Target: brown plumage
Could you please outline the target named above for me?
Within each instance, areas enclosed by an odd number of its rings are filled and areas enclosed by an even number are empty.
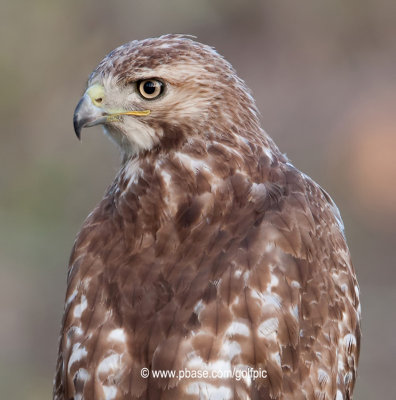
[[[343,232],[343,225],[337,208],[327,193],[308,177],[293,167],[259,125],[258,112],[249,91],[230,65],[211,48],[179,35],[167,35],[159,38],[131,42],[111,52],[90,76],[86,93],[76,109],[74,123],[78,136],[82,127],[103,123],[106,132],[120,147],[123,157],[122,167],[102,200],[86,220],[76,240],[71,256],[53,399],[313,399],[330,400],[351,399],[356,376],[360,337],[360,309],[357,283]],[[207,377],[153,377],[153,370],[207,371]],[[245,376],[238,380],[235,374],[248,368],[267,372],[256,380]],[[150,377],[141,377],[141,368],[148,368]]]

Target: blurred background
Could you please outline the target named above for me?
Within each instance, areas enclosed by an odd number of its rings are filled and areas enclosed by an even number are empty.
[[[2,0],[0,14],[0,117],[2,121],[0,155],[0,374],[1,399],[50,399],[64,297],[68,257],[76,234],[86,216],[98,201],[116,173],[119,163],[117,149],[95,128],[85,132],[82,143],[77,142],[72,127],[73,110],[84,89],[86,78],[104,55],[123,42],[168,33],[188,33],[213,46],[231,62],[253,92],[262,115],[262,124],[295,165],[318,181],[333,196],[341,211],[360,285],[363,314],[363,341],[355,399],[396,398],[396,347],[394,338],[396,326],[396,161],[396,2],[392,0],[322,0],[295,1],[291,0],[221,0],[115,1],[97,0],[57,2],[50,1]]]

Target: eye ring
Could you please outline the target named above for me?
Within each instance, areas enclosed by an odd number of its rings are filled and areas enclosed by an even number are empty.
[[[153,100],[159,97],[163,92],[164,88],[164,83],[156,79],[144,79],[146,80],[141,80],[137,82],[137,86],[139,94],[145,99],[148,100]]]

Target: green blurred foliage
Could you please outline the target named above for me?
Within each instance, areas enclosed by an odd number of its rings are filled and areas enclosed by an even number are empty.
[[[115,1],[97,0],[58,2],[42,1],[2,1],[0,13],[0,116],[1,120],[0,173],[0,307],[2,322],[0,326],[0,383],[3,399],[41,399],[50,397],[65,286],[67,261],[75,234],[116,173],[119,162],[117,151],[96,128],[84,133],[83,144],[77,142],[72,131],[72,114],[90,72],[105,54],[123,42],[170,32],[194,34],[199,40],[214,46],[230,61],[252,89],[262,115],[263,126],[298,167],[310,175],[331,193],[341,210],[361,287],[363,308],[363,337],[360,373],[355,397],[359,399],[396,398],[394,383],[396,351],[393,336],[396,325],[393,308],[396,301],[396,279],[394,255],[396,211],[395,166],[393,154],[396,147],[396,40],[396,2],[360,0],[309,0],[302,2],[287,0],[223,0]]]

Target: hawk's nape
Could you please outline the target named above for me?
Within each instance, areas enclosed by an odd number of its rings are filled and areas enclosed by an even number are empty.
[[[54,390],[55,400],[132,399],[324,399],[332,400],[351,399],[356,378],[360,338],[360,311],[358,287],[338,210],[328,194],[308,177],[293,167],[260,126],[256,106],[250,92],[229,63],[211,48],[180,35],[166,35],[158,38],[130,42],[112,51],[91,74],[86,91],[75,112],[74,127],[78,137],[83,127],[102,124],[107,135],[119,146],[123,156],[122,167],[102,200],[89,216],[78,235],[71,255]]]

